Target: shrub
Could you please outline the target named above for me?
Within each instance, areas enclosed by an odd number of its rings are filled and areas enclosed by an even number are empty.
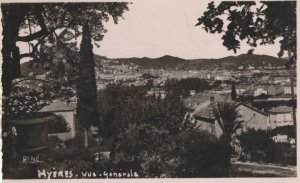
[[[296,150],[292,148],[291,149],[291,145],[287,143],[273,143],[266,151],[266,157],[265,161],[268,162],[273,163],[277,163],[285,165],[289,164],[292,165],[296,165]]]
[[[140,125],[142,126],[131,125],[121,136],[119,140],[117,141],[113,159],[121,167],[125,165],[125,169],[129,167],[137,170],[142,177],[219,177],[227,175],[227,170],[229,167],[230,149],[224,139],[219,140],[215,137],[205,132],[195,130],[194,128],[174,136],[170,136],[170,133],[166,130],[155,127],[151,125]]]
[[[243,155],[242,155],[241,159],[253,161],[257,161],[273,163],[282,164],[288,164],[295,165],[296,163],[296,154],[295,149],[292,148],[290,144],[286,143],[276,143],[271,139],[273,132],[258,130],[250,129],[246,132],[243,132],[239,137],[240,143],[242,147],[243,151]]]
[[[217,139],[213,136],[204,132],[200,132],[194,131],[194,132],[185,134],[182,142],[183,150],[179,152],[180,163],[177,165],[175,175],[179,177],[184,177],[188,178],[197,177],[223,177],[228,175],[229,166],[230,158],[230,146],[226,143],[226,139],[222,138],[221,139]]]

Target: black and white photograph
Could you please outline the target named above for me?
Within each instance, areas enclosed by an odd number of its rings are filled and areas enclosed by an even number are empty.
[[[109,179],[198,178],[203,181],[207,178],[287,178],[296,181],[297,175],[297,73],[296,65],[297,55],[297,1],[251,1],[172,0],[52,1],[30,1],[1,1],[2,56],[1,87],[1,121],[2,181],[35,179]]]

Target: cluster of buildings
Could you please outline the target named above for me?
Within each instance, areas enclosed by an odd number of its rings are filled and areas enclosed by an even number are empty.
[[[242,127],[240,132],[250,129],[269,131],[281,127],[287,127],[294,126],[292,107],[283,105],[275,106],[262,110],[245,103],[233,101],[230,94],[226,93],[217,93],[214,91],[205,91],[193,95],[185,99],[184,100],[184,104],[187,111],[187,115],[192,122],[201,130],[204,130],[215,135],[219,138],[223,132],[219,124],[215,115],[214,110],[217,104],[233,103],[237,106],[237,110],[240,115],[240,118],[243,122]],[[295,139],[286,134],[279,132],[272,137],[275,142],[286,142],[295,145]]]
[[[290,73],[282,67],[273,67],[271,66],[256,68],[252,65],[245,67],[241,66],[236,70],[224,70],[219,68],[211,70],[179,70],[149,69],[144,69],[132,63],[122,63],[115,60],[104,59],[100,67],[96,67],[95,74],[96,72],[97,90],[102,89],[111,83],[121,83],[125,85],[130,85],[139,86],[146,85],[150,78],[143,78],[143,74],[148,73],[158,77],[151,78],[154,87],[146,93],[148,96],[153,95],[164,98],[166,94],[162,89],[165,84],[166,80],[171,79],[198,78],[205,79],[208,83],[213,84],[217,82],[222,83],[210,91],[206,91],[198,93],[192,89],[190,92],[191,96],[183,100],[187,111],[187,117],[191,118],[194,123],[202,129],[206,130],[219,136],[222,132],[217,122],[213,112],[213,106],[219,102],[233,102],[236,104],[244,122],[243,130],[251,129],[264,130],[270,130],[286,126],[293,126],[294,124],[292,113],[292,106],[284,104],[258,108],[248,103],[240,102],[236,102],[231,99],[232,83],[234,83],[237,97],[244,96],[251,96],[256,100],[262,103],[286,101],[290,101],[292,92],[291,87]],[[69,122],[72,130],[67,137],[62,135],[61,139],[73,138],[75,134],[75,126],[74,119],[70,116],[75,115],[74,107],[76,104],[76,98],[72,98],[69,103],[55,102],[46,108],[47,110],[64,115]],[[281,142],[288,142],[293,144],[296,141],[283,134],[280,133],[273,137],[274,141]],[[34,76],[31,72],[29,76],[38,79],[44,79],[46,74]],[[23,83],[29,87],[34,86],[29,80]],[[296,76],[294,72],[292,77],[295,84],[296,82]],[[65,108],[66,110],[55,111],[55,108]],[[294,93],[297,94],[297,86],[294,84]],[[267,97],[256,99],[255,98],[261,96]]]

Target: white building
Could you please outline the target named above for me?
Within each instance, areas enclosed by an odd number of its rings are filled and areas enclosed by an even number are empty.
[[[292,107],[284,106],[280,106],[267,111],[270,113],[270,121],[276,126],[274,127],[288,126],[292,126],[294,125],[293,121],[292,112]]]
[[[256,88],[254,91],[254,96],[259,96],[263,94],[267,95],[268,93],[266,89],[261,87],[262,88]]]
[[[292,92],[291,87],[292,86],[286,85],[288,86],[284,86],[284,94],[289,95],[287,94],[292,94],[291,90]],[[298,87],[294,86],[294,93],[296,96],[297,92],[297,88]]]
[[[76,134],[75,124],[74,111],[74,107],[72,107],[59,100],[55,100],[50,105],[46,106],[39,111],[40,112],[49,112],[53,113],[57,115],[61,115],[65,119],[68,124],[70,128],[70,131],[61,133],[49,134],[49,136],[56,136],[61,140],[63,141],[74,138]]]

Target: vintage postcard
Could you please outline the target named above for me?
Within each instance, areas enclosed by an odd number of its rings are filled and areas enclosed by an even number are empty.
[[[2,180],[6,182],[33,179],[37,181],[71,179],[97,181],[109,179],[118,180],[150,179],[179,180],[200,181],[246,181],[248,177],[252,181],[265,180],[295,182],[297,178],[297,151],[299,153],[296,122],[297,114],[297,1],[250,1],[168,0],[153,1],[149,0],[113,1],[5,1],[1,3],[2,54],[1,95]]]

